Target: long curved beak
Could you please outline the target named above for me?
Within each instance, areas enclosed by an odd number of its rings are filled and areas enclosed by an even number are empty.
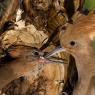
[[[59,53],[63,51],[66,51],[66,49],[60,46],[57,47],[50,52],[45,55],[44,54],[44,58],[48,58],[56,54],[57,53]]]

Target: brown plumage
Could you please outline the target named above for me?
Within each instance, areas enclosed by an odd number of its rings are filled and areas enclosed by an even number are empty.
[[[75,59],[78,72],[78,81],[75,87],[74,88],[73,95],[94,95],[95,93],[95,13],[93,12],[90,13],[86,16],[82,16],[75,22],[74,22],[73,26],[72,24],[68,25],[67,29],[65,30],[67,31],[61,31],[60,35],[60,39],[61,47],[64,48],[65,51],[73,55]],[[57,50],[58,52],[58,49]]]
[[[95,74],[95,52],[94,54],[95,50],[95,13],[91,13],[87,16],[83,16],[78,19],[73,25],[69,25],[67,29],[64,33],[61,30],[60,38],[61,46],[65,48],[67,52],[68,52],[74,56],[76,61],[76,64],[78,72],[78,78],[79,76],[78,82],[74,90],[73,95],[92,95],[93,92],[95,95],[95,91],[93,90],[94,91],[90,90],[93,89],[92,87],[94,87],[95,90],[95,83],[94,85],[95,76],[94,78]],[[91,85],[93,84],[94,86]]]
[[[58,95],[62,90],[62,88],[64,80],[63,80],[65,76],[64,74],[65,70],[64,72],[64,66],[65,65],[61,64],[60,65],[55,62],[53,62],[57,64],[52,64],[52,61],[51,64],[48,64],[43,66],[43,65],[45,62],[46,61],[42,62],[43,61],[39,59],[39,55],[41,56],[44,54],[38,50],[37,49],[26,46],[12,46],[8,48],[7,53],[13,58],[15,58],[11,60],[7,60],[10,61],[6,63],[2,63],[0,66],[0,89],[10,82],[11,81],[21,76],[28,76],[27,78],[29,82],[30,85],[31,83],[31,86],[29,90],[30,90],[29,93],[28,93],[24,95],[32,94],[30,95],[34,94],[33,95],[37,94],[41,95],[39,94],[47,95],[45,94],[50,95]],[[17,86],[16,88],[12,88],[14,93],[17,92]],[[13,95],[11,88],[9,88],[10,90],[9,95],[12,93]],[[22,93],[22,90],[18,90],[21,91]]]
[[[39,60],[40,55],[36,52],[39,52],[34,48],[26,46],[14,46],[16,47],[11,47],[6,51],[8,52],[7,57],[9,56],[13,58],[10,60],[8,58],[8,60],[5,58],[5,64],[4,62],[4,58],[0,63],[0,89],[1,89],[10,82],[15,79],[22,76],[26,75],[30,72],[32,75],[32,70],[34,70],[34,69],[39,62],[38,60]],[[7,61],[6,63],[6,59]]]

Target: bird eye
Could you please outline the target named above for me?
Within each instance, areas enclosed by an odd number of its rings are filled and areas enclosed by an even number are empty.
[[[39,52],[35,50],[33,51],[32,52],[33,56],[39,56]]]
[[[39,52],[35,51],[34,54],[35,56],[39,56]]]
[[[76,42],[74,41],[70,41],[70,45],[73,46],[77,45],[76,44]]]

